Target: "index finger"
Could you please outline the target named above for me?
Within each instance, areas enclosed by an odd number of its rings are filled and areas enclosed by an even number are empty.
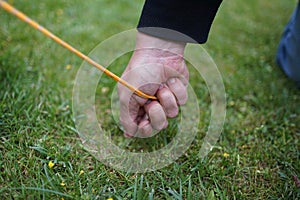
[[[137,131],[138,127],[138,123],[137,121],[139,110],[139,105],[134,100],[128,101],[130,102],[126,101],[120,100],[120,122],[123,127],[124,131],[124,135],[128,137],[133,137]]]

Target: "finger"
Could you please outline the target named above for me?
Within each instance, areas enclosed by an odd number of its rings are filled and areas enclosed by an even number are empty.
[[[163,87],[163,88],[158,90],[157,95],[158,98],[160,103],[162,106],[165,112],[167,117],[173,118],[177,116],[178,112],[178,107],[175,96],[174,95],[167,87]]]
[[[143,120],[139,123],[138,128],[138,136],[142,138],[144,138],[149,137],[152,133],[153,129],[151,125],[149,120],[148,119],[144,119],[146,120]]]
[[[171,78],[167,81],[167,85],[172,92],[175,96],[179,105],[184,105],[186,102],[188,98],[187,91],[187,87],[177,78]]]
[[[164,110],[160,104],[156,101],[152,101],[144,106],[147,114],[148,114],[152,128],[159,131],[167,127],[168,123]]]
[[[174,67],[173,65],[167,66],[165,66],[164,70],[165,70],[164,72],[167,78],[168,77],[175,77],[179,79],[185,86],[188,85],[189,76],[189,72],[184,61],[178,65],[176,65],[175,69]],[[173,66],[173,67],[169,67],[172,66]]]
[[[120,123],[122,124],[124,131],[124,136],[127,137],[133,137],[137,131],[138,128],[137,119],[139,115],[139,109],[140,107],[136,101],[135,101],[132,97],[130,101],[126,101],[126,98],[122,99],[120,99]]]

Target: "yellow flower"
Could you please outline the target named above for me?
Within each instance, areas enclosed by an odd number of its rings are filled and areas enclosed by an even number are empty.
[[[63,182],[62,181],[60,185],[63,187],[67,185]]]
[[[69,64],[67,66],[66,64],[66,69],[69,70],[73,67]]]
[[[109,198],[106,200],[113,200],[113,198]]]
[[[61,199],[62,200],[64,200],[63,196]]]
[[[59,16],[63,15],[64,11],[62,9],[58,9],[57,11],[56,9],[56,14]]]
[[[79,172],[79,176],[80,175],[84,174],[84,170],[82,170]]]
[[[49,168],[53,168],[55,164],[51,161],[49,161],[48,166]]]
[[[222,155],[226,158],[230,156],[231,155],[225,152],[225,153]]]

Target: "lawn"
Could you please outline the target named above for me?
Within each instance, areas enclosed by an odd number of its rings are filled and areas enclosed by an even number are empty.
[[[204,81],[195,73],[191,73],[191,84],[197,93],[201,115],[199,133],[187,152],[172,164],[157,171],[144,173],[126,173],[106,166],[92,156],[83,146],[76,130],[72,113],[72,92],[77,71],[83,61],[13,16],[0,9],[0,179],[0,199],[191,199],[300,199],[300,122],[300,91],[292,81],[288,80],[276,65],[274,59],[280,36],[297,0],[287,1],[278,0],[270,1],[253,0],[249,1],[232,0],[223,2],[212,28],[208,43],[203,46],[214,59],[223,77],[227,98],[227,114],[221,137],[211,152],[203,160],[198,156],[202,136],[206,133],[210,114],[210,97]],[[31,0],[32,1],[11,0],[9,2],[82,51],[87,54],[99,43],[112,35],[135,27],[144,1],[75,0],[71,1]],[[111,118],[110,109],[110,97],[115,83],[107,78],[97,86],[96,101],[101,119],[106,131],[116,133],[116,142],[125,142],[123,137]],[[160,148],[167,140],[166,136],[173,131],[169,129],[143,146],[143,140],[136,140],[128,149],[138,151],[149,148]],[[113,71],[120,74],[125,67],[130,55],[125,56],[115,61]]]

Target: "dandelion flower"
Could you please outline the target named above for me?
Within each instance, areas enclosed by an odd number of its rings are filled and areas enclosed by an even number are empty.
[[[84,174],[84,170],[82,170],[79,172],[79,176],[80,175]]]
[[[230,101],[229,104],[229,106],[234,106],[235,104],[235,102],[234,101]]]
[[[222,155],[226,158],[230,156],[231,155],[225,152],[225,153]]]
[[[49,168],[53,168],[55,164],[51,161],[49,161],[48,166]]]
[[[60,183],[60,185],[63,187],[67,185],[63,182]]]
[[[67,66],[66,64],[66,69],[69,70],[73,67],[69,64]]]
[[[56,14],[59,16],[63,15],[64,11],[62,9],[58,9],[57,11],[56,9]]]
[[[106,200],[113,200],[113,198],[109,198]]]

